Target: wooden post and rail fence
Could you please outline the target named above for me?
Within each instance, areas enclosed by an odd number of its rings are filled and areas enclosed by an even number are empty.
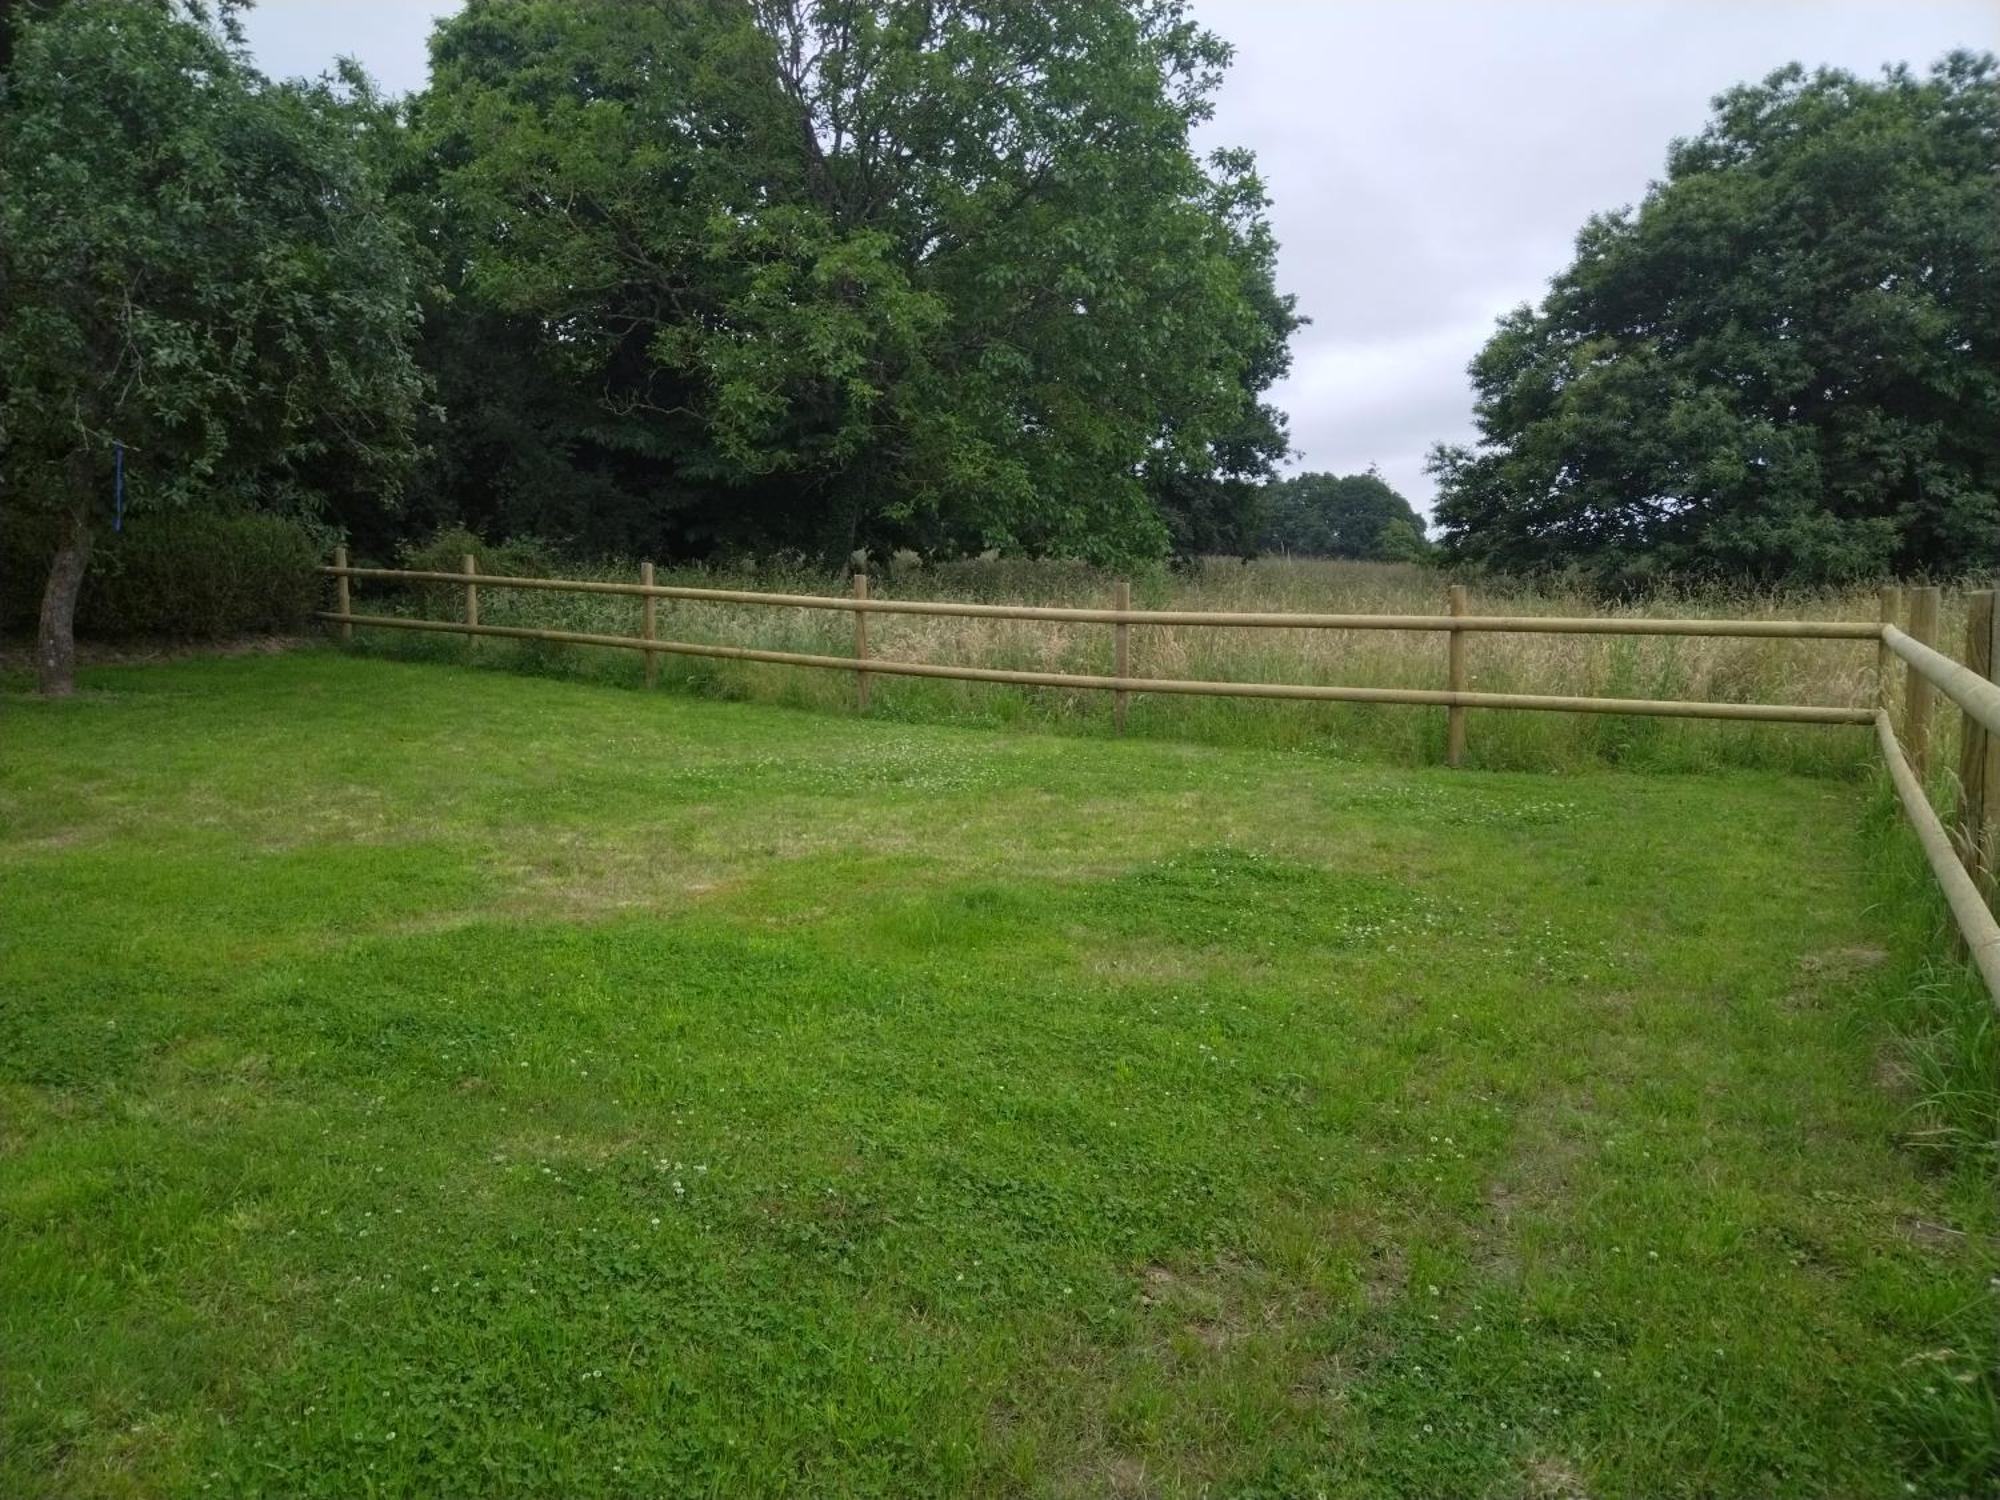
[[[1577,712],[1781,723],[1873,726],[1898,795],[1950,906],[1968,954],[2000,1007],[2000,930],[1991,908],[2000,867],[2000,689],[1992,680],[2000,652],[1993,591],[1971,596],[1963,663],[1936,649],[1941,595],[1937,586],[1882,590],[1878,621],[1473,615],[1464,586],[1452,585],[1441,616],[1132,609],[1129,582],[1115,583],[1112,607],[1106,609],[891,599],[871,596],[867,574],[855,573],[851,597],[657,584],[652,563],[642,563],[637,583],[482,575],[469,554],[458,573],[353,567],[338,547],[331,568],[336,608],[322,614],[349,643],[357,626],[639,650],[652,686],[661,653],[853,672],[858,709],[867,711],[871,677],[901,676],[1102,691],[1112,694],[1114,726],[1124,732],[1130,695],[1140,693],[1431,706],[1447,709],[1446,758],[1455,767],[1464,761],[1468,709]],[[1469,688],[1467,636],[1483,633],[1760,638],[1877,642],[1877,695],[1873,707],[1641,699],[1475,691]],[[1132,673],[1130,631],[1150,626],[1312,630],[1440,632],[1446,635],[1446,683],[1444,690],[1156,678]],[[876,613],[1113,626],[1113,673],[1108,675],[962,666],[879,657],[870,650],[868,620]],[[839,656],[664,639],[659,635],[657,606],[661,599],[853,613],[853,655]],[[482,588],[631,596],[641,600],[640,634],[631,636],[481,623],[478,598]],[[463,619],[452,621],[353,612],[350,580],[461,586],[464,591]],[[1931,723],[1938,693],[1956,705],[1963,717],[1955,820],[1948,830],[1929,800]],[[1901,732],[1895,723],[1897,665],[1903,663]]]

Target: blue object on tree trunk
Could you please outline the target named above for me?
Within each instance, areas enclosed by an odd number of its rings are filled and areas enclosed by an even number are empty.
[[[114,532],[121,532],[124,501],[123,442],[114,442]]]

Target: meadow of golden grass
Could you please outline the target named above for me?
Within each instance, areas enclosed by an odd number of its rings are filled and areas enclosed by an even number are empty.
[[[1468,639],[1470,687],[1482,691],[1833,705],[1873,705],[1877,692],[1876,647],[1867,641],[1479,634]],[[1543,769],[1608,762],[1687,767],[1721,763],[1832,771],[1866,764],[1872,754],[1866,730],[1474,710],[1469,727],[1472,764]],[[1445,686],[1446,637],[1434,632],[1233,629],[1178,625],[1132,629],[1133,671],[1157,677],[1425,688]],[[1193,572],[1160,571],[1133,579],[1134,604],[1143,609],[1434,614],[1445,612],[1446,578],[1421,566],[1272,558],[1247,563],[1214,558]],[[1421,762],[1441,755],[1444,711],[1411,707],[1138,696],[1131,705],[1132,732]],[[1100,674],[1111,669],[1112,630],[1102,625],[873,614],[869,624],[871,654],[891,659]],[[1875,590],[1665,593],[1613,606],[1580,589],[1473,580],[1469,605],[1474,614],[1875,620],[1880,608]],[[903,561],[871,578],[876,597],[1103,607],[1111,604],[1113,575],[1078,564],[988,560],[928,566]],[[1091,726],[1110,717],[1103,693],[875,677],[872,711],[892,716]],[[686,601],[661,602],[662,638],[844,655],[853,648],[849,613]],[[661,681],[728,697],[845,710],[853,704],[853,680],[841,672],[666,657]],[[639,603],[630,598],[484,589],[480,606],[485,623],[636,634]],[[589,675],[639,676],[635,656],[541,643],[479,642],[481,660]],[[818,572],[661,570],[659,582],[846,594],[846,578]],[[377,592],[356,607],[412,608],[442,619],[456,617],[456,590]],[[370,645],[402,654],[463,654],[459,641],[375,632]],[[1948,590],[1939,644],[1958,655],[1963,633],[1963,590]],[[564,567],[576,578],[636,578],[635,566]],[[1954,714],[1938,718],[1939,766],[1950,765]]]

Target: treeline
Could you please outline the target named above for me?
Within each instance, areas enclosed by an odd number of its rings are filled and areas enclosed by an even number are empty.
[[[1262,552],[1311,557],[1393,562],[1422,562],[1433,555],[1424,517],[1374,469],[1347,477],[1323,473],[1307,473],[1268,484],[1261,500],[1257,545]]]
[[[1443,549],[1449,562],[1514,572],[1564,568],[1619,592],[1690,581],[1837,584],[1895,575],[1956,575],[2000,567],[2000,81],[1993,56],[1957,53],[1922,76],[1897,66],[1877,82],[1794,66],[1720,96],[1708,128],[1671,146],[1667,172],[1636,209],[1594,217],[1577,238],[1577,256],[1539,307],[1515,309],[1471,366],[1480,444],[1433,451]]]
[[[952,1],[732,0],[654,6],[474,0],[435,31],[429,88],[391,105],[352,70],[318,84],[270,83],[248,63],[232,4],[41,2],[7,12],[0,128],[6,327],[0,333],[9,509],[32,517],[52,565],[47,605],[63,638],[94,537],[112,519],[121,453],[125,505],[240,504],[311,517],[374,552],[445,522],[669,559],[784,550],[823,557],[907,547],[932,556],[998,550],[1121,560],[1249,546],[1259,488],[1287,449],[1282,418],[1262,397],[1287,366],[1294,303],[1276,289],[1264,191],[1247,153],[1193,149],[1229,50],[1173,0],[1079,0],[1053,7]],[[65,641],[52,640],[44,680],[66,679]]]
[[[1278,285],[1264,189],[1246,152],[1194,150],[1229,52],[1175,0],[689,0],[472,0],[433,33],[429,87],[389,102],[351,67],[318,82],[270,82],[247,59],[234,0],[15,0],[0,23],[0,622],[36,612],[43,687],[67,687],[72,623],[94,550],[136,577],[148,516],[177,509],[280,517],[378,558],[446,526],[664,561],[873,553],[1058,555],[1109,563],[1263,549],[1346,557],[1429,556],[1425,522],[1376,475],[1276,477],[1287,433],[1268,397],[1302,318]],[[1817,582],[2000,565],[2000,219],[1993,194],[2000,102],[1992,58],[1956,54],[1925,76],[1787,72],[1726,95],[1637,209],[1593,219],[1543,305],[1511,313],[1473,366],[1481,442],[1435,450],[1437,552],[1448,565],[1522,572],[1561,569],[1611,590],[1684,579]]]

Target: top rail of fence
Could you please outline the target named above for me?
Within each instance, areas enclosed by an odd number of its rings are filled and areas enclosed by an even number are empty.
[[[402,582],[548,590],[848,612],[1107,624],[1238,628],[1418,631],[1877,640],[1883,627],[1875,621],[1812,621],[1692,618],[1429,615],[1109,609],[828,596],[592,580],[571,580],[468,573],[332,566],[320,570],[329,576]]]
[[[1948,696],[1967,714],[1992,733],[2000,734],[2000,688],[1968,667],[1910,636],[1894,625],[1886,624],[1881,627],[1882,641],[1896,654]]]

